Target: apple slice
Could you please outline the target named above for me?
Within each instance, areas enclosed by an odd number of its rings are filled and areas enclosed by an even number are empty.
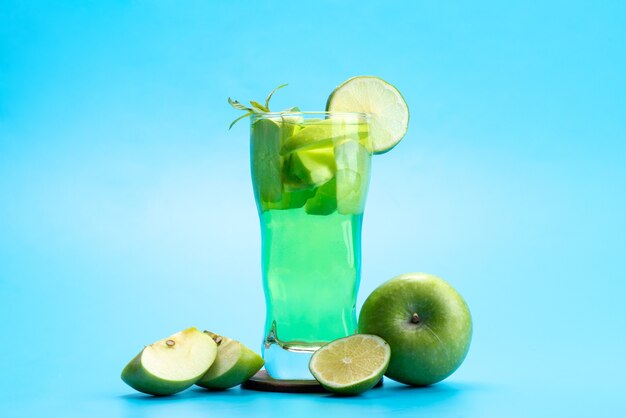
[[[336,184],[336,179],[333,179],[318,188],[314,196],[308,199],[305,205],[305,212],[312,215],[322,215],[324,216],[329,215],[337,209],[337,197],[336,193],[337,189]]]
[[[222,390],[236,386],[246,381],[262,368],[264,364],[262,357],[240,342],[205,330],[206,334],[211,336],[218,344],[216,360],[206,373],[196,384],[207,389]]]
[[[179,332],[145,347],[138,355],[129,362],[122,372],[121,377],[123,381],[136,390],[148,394],[161,396],[175,394],[190,387],[202,377],[213,363],[217,353],[217,344],[210,336],[193,327]]]
[[[309,120],[303,127],[292,136],[286,139],[280,151],[282,155],[286,155],[297,150],[305,149],[311,147],[319,147],[332,146],[334,139],[345,136],[345,133],[341,130],[342,126],[341,122],[336,121],[329,119],[314,121]]]
[[[256,195],[260,196],[261,200],[267,202],[277,202],[281,200],[282,194],[281,174],[282,166],[282,158],[279,154],[281,139],[281,128],[277,123],[269,119],[259,119],[253,123],[252,127],[251,146],[251,156],[252,178],[254,190]]]
[[[334,148],[332,146],[310,148],[298,151],[294,151],[291,156],[291,170],[294,175],[305,183],[309,187],[317,187],[327,182],[334,177],[336,170],[335,158],[334,153]]]
[[[366,147],[355,141],[346,141],[336,147],[335,154],[337,171],[336,175],[337,189],[337,209],[340,214],[359,214],[363,212],[369,182],[371,159],[371,154]]]

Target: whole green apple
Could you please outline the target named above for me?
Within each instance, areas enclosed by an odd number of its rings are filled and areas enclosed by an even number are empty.
[[[408,273],[396,277],[382,284],[367,298],[361,310],[358,323],[360,333],[377,335],[387,341],[391,349],[391,357],[386,376],[401,383],[419,386],[429,385],[443,380],[455,371],[462,363],[468,351],[472,333],[472,321],[468,306],[458,292],[444,280],[433,275],[422,273]]]

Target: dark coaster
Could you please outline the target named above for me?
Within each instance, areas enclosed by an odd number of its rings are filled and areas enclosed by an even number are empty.
[[[266,370],[261,370],[252,377],[241,385],[241,388],[249,390],[272,392],[295,393],[328,393],[316,380],[282,380],[274,379],[267,374]],[[374,386],[377,387],[381,387],[383,383],[383,378]]]

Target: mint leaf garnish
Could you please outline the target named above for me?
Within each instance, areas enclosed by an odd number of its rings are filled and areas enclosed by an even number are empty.
[[[269,106],[269,102],[275,92],[284,87],[288,84],[282,84],[270,92],[265,101],[265,105],[263,105],[258,102],[254,101],[250,101],[251,107],[245,105],[236,100],[234,100],[229,97],[228,102],[232,107],[238,110],[246,111],[246,113],[236,119],[230,124],[229,129],[236,123],[240,120],[250,116],[255,113],[267,113],[271,112]],[[293,107],[284,111],[284,112],[299,111],[297,107]]]
[[[269,112],[269,108],[266,106],[264,106],[259,103],[255,101],[250,101],[251,105],[255,108],[260,110],[263,112]]]
[[[269,108],[269,102],[274,93],[278,90],[288,85],[286,84],[282,84],[270,92],[265,101],[265,107],[268,108]]]
[[[241,110],[252,110],[247,107],[239,102],[230,98],[228,98],[228,103],[233,107],[236,109]]]
[[[234,124],[240,120],[245,118],[253,114],[253,112],[249,112],[235,119],[229,126],[229,130],[231,129]]]

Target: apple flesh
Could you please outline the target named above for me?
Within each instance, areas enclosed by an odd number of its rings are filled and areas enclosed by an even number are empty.
[[[361,310],[358,323],[359,332],[377,335],[387,341],[391,349],[391,357],[386,376],[402,383],[419,386],[429,385],[443,380],[455,371],[462,363],[468,351],[472,333],[472,320],[467,304],[456,290],[441,278],[423,273],[408,273],[394,278],[384,283],[372,292],[365,302]]]
[[[123,370],[121,376],[122,380],[134,389],[147,394],[162,396],[175,394],[190,387],[200,379],[214,362],[217,352],[217,345],[211,337],[193,327],[172,335],[145,347]]]
[[[216,359],[214,363],[196,384],[197,385],[208,389],[219,390],[224,390],[239,385],[247,380],[260,370],[264,363],[262,357],[240,342],[229,338],[205,331],[209,335],[217,342],[218,346]]]

